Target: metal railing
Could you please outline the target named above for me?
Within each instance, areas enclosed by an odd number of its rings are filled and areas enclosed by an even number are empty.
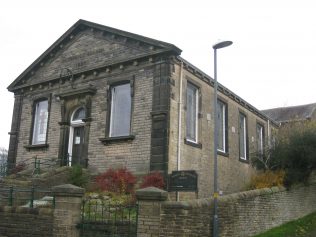
[[[32,158],[19,161],[18,163],[10,163],[6,161],[2,161],[0,164],[0,178],[2,178],[12,174],[17,174],[21,172],[22,171],[28,170],[32,176],[41,174],[42,171],[45,170],[59,166],[58,165],[58,160],[55,158],[49,158],[51,157],[43,158],[38,158],[38,156],[37,156],[32,157]]]
[[[126,202],[122,203],[113,201],[110,199],[106,200],[98,198],[92,198],[83,200],[82,207],[82,218],[81,222],[77,227],[81,229],[81,233],[90,232],[88,233],[94,232],[97,236],[97,233],[101,233],[109,234],[107,236],[136,236],[137,230],[138,204],[134,203]]]
[[[34,188],[34,187],[26,189],[10,187],[8,188],[0,188],[0,206],[21,206],[33,208],[36,207],[55,207],[55,198],[53,194],[50,190],[46,190]]]

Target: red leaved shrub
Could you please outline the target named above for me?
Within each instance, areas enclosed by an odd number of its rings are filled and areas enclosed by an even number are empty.
[[[143,177],[142,184],[141,183],[140,188],[152,187],[156,187],[162,189],[166,188],[165,187],[165,184],[164,179],[161,173],[157,171],[155,171]]]
[[[122,168],[117,170],[109,169],[104,173],[96,177],[95,180],[96,185],[100,190],[105,191],[121,194],[125,194],[134,192],[134,188],[136,181],[136,177],[129,171],[125,168]]]

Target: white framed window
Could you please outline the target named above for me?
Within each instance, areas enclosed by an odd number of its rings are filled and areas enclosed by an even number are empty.
[[[247,154],[247,122],[246,117],[244,114],[240,113],[239,118],[239,147],[240,159],[242,160],[246,160],[248,159]]]
[[[262,157],[264,153],[264,128],[261,124],[257,123],[256,133],[257,139],[257,152],[260,158],[261,157]]]
[[[186,103],[187,107],[186,120],[186,140],[196,143],[198,142],[198,106],[199,108],[198,101],[199,101],[198,96],[198,88],[190,83],[188,83],[187,86],[187,99]]]
[[[130,136],[131,118],[131,105],[132,101],[131,96],[131,88],[130,83],[121,84],[117,85],[111,87],[111,106],[110,117],[109,136],[111,137]]]
[[[227,132],[226,134],[227,128],[227,119],[226,114],[227,108],[227,104],[219,100],[217,102],[217,111],[218,135],[218,151],[226,153],[227,151],[228,146],[227,141]]]
[[[47,133],[48,117],[48,100],[44,100],[36,102],[34,111],[33,126],[32,141],[32,145],[45,144],[46,142]]]

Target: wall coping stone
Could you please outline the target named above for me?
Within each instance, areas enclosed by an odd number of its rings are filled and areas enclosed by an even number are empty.
[[[52,208],[42,207],[30,208],[32,207],[21,207],[23,206],[15,207],[7,206],[4,206],[0,207],[0,212],[13,213],[27,214],[38,215],[53,215],[53,210]]]
[[[146,188],[137,190],[136,193],[137,200],[150,200],[163,201],[167,200],[168,194],[168,192],[155,187],[148,187]]]
[[[71,184],[64,184],[62,185],[55,186],[52,188],[52,192],[57,196],[61,196],[76,197],[81,197],[84,195],[85,189],[83,188],[81,188]]]
[[[191,209],[204,207],[206,208],[211,206],[212,204],[213,206],[213,199],[211,198],[206,198],[202,199],[198,199],[189,201],[182,201],[176,202],[178,201],[171,201],[165,202],[161,205],[169,209],[180,209],[189,210]]]

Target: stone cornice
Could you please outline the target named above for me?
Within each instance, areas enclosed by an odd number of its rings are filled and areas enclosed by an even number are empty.
[[[157,50],[151,53],[142,55],[143,56],[132,57],[127,60],[120,60],[114,61],[101,67],[92,68],[80,71],[74,72],[71,80],[75,80],[82,77],[86,77],[90,75],[94,75],[96,76],[102,72],[106,72],[110,73],[117,69],[121,70],[125,69],[129,67],[141,66],[141,63],[156,63],[156,58],[159,58],[164,55],[169,56],[170,52],[167,50]],[[15,92],[23,90],[23,91],[29,89],[29,88],[33,90],[34,87],[41,87],[52,84],[57,83],[63,83],[71,79],[69,77],[67,74],[67,76],[48,78],[44,81],[17,86],[13,88],[8,88],[10,92]]]
[[[279,123],[275,122],[275,121],[264,114],[256,108],[249,103],[244,100],[240,97],[224,86],[222,84],[218,83],[218,91],[231,99],[249,111],[255,114],[262,119],[266,121],[269,120],[274,126],[279,127]],[[203,81],[207,84],[213,87],[214,87],[214,79],[192,64],[181,57],[179,56],[178,56],[174,58],[174,62],[178,64],[182,62],[184,66],[184,69],[191,73]]]
[[[41,55],[26,69],[21,74],[21,75],[12,82],[7,89],[12,92],[19,88],[17,85],[20,81],[24,80],[26,77],[31,76],[49,60],[57,56],[61,49],[65,48],[80,32],[88,31],[93,32],[97,32],[103,35],[110,35],[113,39],[117,37],[122,39],[123,42],[130,41],[134,41],[140,44],[145,45],[150,50],[150,54],[156,54],[160,51],[165,52],[169,52],[175,55],[179,55],[181,52],[181,50],[175,46],[171,44],[153,39],[139,35],[124,31],[101,25],[83,20],[79,20],[58,39]]]

